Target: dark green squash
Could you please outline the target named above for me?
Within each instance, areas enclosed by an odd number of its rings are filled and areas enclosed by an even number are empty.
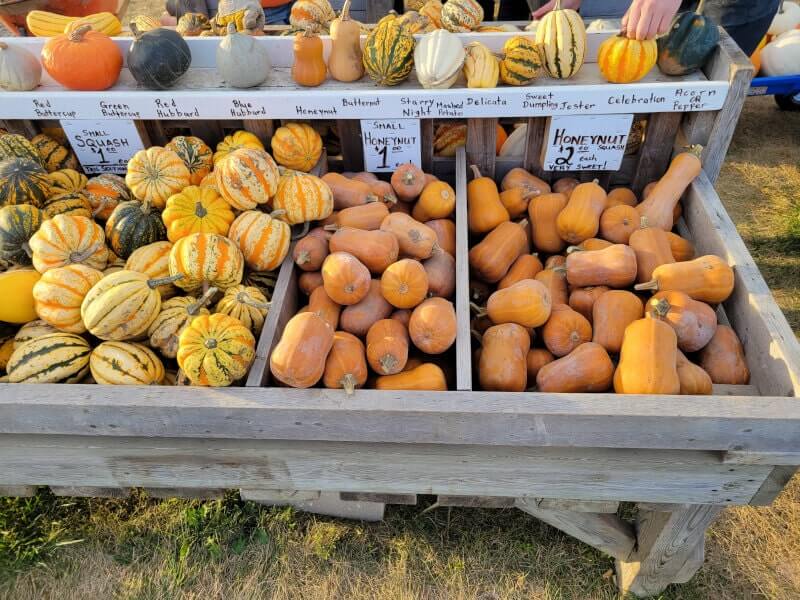
[[[156,242],[166,240],[166,229],[158,212],[151,209],[149,203],[145,203],[136,200],[120,203],[111,214],[106,223],[105,232],[107,242],[116,255],[123,259],[127,259],[137,248]]]
[[[19,157],[0,161],[0,206],[20,204],[32,204],[37,207],[43,206],[50,194],[51,182],[45,169],[37,162]]]
[[[28,266],[32,265],[31,252],[28,242],[33,235],[39,228],[43,220],[43,216],[40,210],[31,204],[19,204],[21,205],[6,206],[0,209],[0,260],[9,262],[19,266]]]
[[[130,72],[139,84],[149,89],[166,89],[172,87],[176,82],[189,68],[191,61],[191,50],[180,34],[173,30],[161,28],[150,30],[142,33],[131,23],[136,38],[130,45],[127,56],[127,65]]]
[[[42,158],[34,145],[23,136],[18,134],[5,134],[0,137],[0,160],[6,160],[16,158],[21,158],[33,161],[43,167],[45,166]]]
[[[696,11],[683,13],[677,15],[668,34],[657,40],[658,52],[657,66],[665,75],[684,75],[695,71],[705,65],[719,42],[719,34],[717,26],[713,21],[703,15],[705,0],[700,0]]]

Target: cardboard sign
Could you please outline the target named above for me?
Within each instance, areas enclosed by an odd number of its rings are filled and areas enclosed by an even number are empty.
[[[546,171],[614,171],[620,168],[633,119],[632,113],[618,115],[580,116],[553,116],[549,120],[542,168]]]
[[[420,123],[418,119],[401,119],[399,120],[361,120],[361,127],[365,170],[371,172],[393,172],[398,165],[410,162],[418,166],[421,164],[421,144]]]
[[[144,149],[142,140],[133,120],[106,120],[102,121],[84,120],[62,120],[61,125],[86,175],[106,173],[126,174],[128,160],[137,152]]]

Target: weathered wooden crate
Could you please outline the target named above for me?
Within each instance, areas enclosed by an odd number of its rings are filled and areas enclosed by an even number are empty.
[[[517,507],[617,558],[619,587],[643,595],[656,594],[669,583],[687,581],[703,562],[703,531],[726,505],[771,503],[800,463],[800,348],[713,188],[738,117],[752,70],[726,36],[703,75],[691,83],[707,90],[725,88],[724,102],[712,111],[646,113],[645,139],[639,152],[625,159],[621,171],[600,175],[607,182],[631,184],[637,190],[662,173],[675,146],[703,143],[705,172],[686,192],[682,229],[701,253],[716,253],[734,266],[737,287],[720,311],[742,338],[753,379],[750,386],[721,386],[710,397],[472,392],[466,295],[468,283],[465,191],[468,161],[499,177],[515,165],[541,173],[540,153],[547,115],[529,115],[526,156],[498,161],[493,154],[496,113],[469,117],[467,149],[454,159],[434,158],[431,142],[436,115],[423,119],[423,167],[456,182],[458,236],[456,390],[448,392],[400,392],[361,390],[348,397],[341,390],[268,388],[268,353],[297,305],[291,262],[281,268],[275,298],[246,387],[223,389],[0,385],[0,483],[6,493],[27,494],[39,485],[50,485],[56,493],[74,495],[123,495],[132,487],[145,487],[157,496],[216,497],[225,489],[239,489],[244,498],[342,516],[379,520],[386,503],[415,503],[418,494],[435,494],[441,506]],[[143,121],[141,128],[150,143],[162,143],[176,127],[215,143],[227,130],[244,127],[268,141],[283,108],[275,105],[276,119],[221,120],[217,117]],[[358,170],[362,160],[358,121],[337,119],[343,155],[330,166]],[[24,104],[16,94],[14,103],[0,97],[0,112],[9,127],[33,133],[45,124],[20,111]],[[365,85],[348,92],[357,97],[426,96],[411,84],[398,90],[380,91]],[[230,101],[230,90],[178,89],[175,97],[186,99],[205,94],[218,106]],[[619,501],[638,503],[636,524],[617,516]],[[675,82],[652,80],[626,90],[674,88]],[[52,89],[41,96],[59,102],[70,96]],[[255,92],[277,104],[283,91]],[[118,90],[118,97],[138,100],[143,92]]]

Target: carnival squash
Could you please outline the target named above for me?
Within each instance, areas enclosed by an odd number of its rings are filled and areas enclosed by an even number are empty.
[[[621,33],[607,38],[599,45],[597,61],[601,75],[610,83],[631,83],[642,79],[655,65],[659,54],[655,39],[642,40],[632,39]]]
[[[154,208],[163,209],[168,198],[189,185],[190,181],[190,173],[180,156],[171,150],[161,147],[154,146],[146,150],[139,151],[129,160],[125,180],[126,184],[135,197],[143,201],[149,201]]]
[[[160,312],[150,325],[147,332],[151,347],[158,350],[164,357],[173,359],[177,356],[180,334],[198,316],[211,314],[206,307],[217,290],[216,288],[211,288],[200,298],[185,296],[170,298],[162,303]]]
[[[252,333],[235,318],[223,314],[199,315],[180,334],[177,361],[179,366],[194,385],[219,387],[228,386],[245,376],[255,356],[255,340]]]
[[[202,289],[213,286],[225,290],[239,284],[242,280],[244,261],[242,253],[234,242],[228,238],[210,233],[196,233],[182,238],[175,243],[170,251],[169,264],[170,276],[176,278],[175,285],[190,293],[194,293]]]
[[[532,40],[523,36],[514,36],[505,41],[503,48],[503,57],[499,64],[500,72],[500,80],[507,85],[522,86],[530,85],[543,71],[542,59],[539,46]]]
[[[160,241],[139,248],[133,252],[124,264],[125,269],[145,274],[150,279],[166,279],[170,278],[169,267],[169,256],[173,245],[166,241]],[[156,287],[163,299],[171,298],[177,294],[177,289],[170,280]]]
[[[484,11],[482,5],[476,0],[448,0],[444,4],[441,10],[441,25],[449,31],[459,33],[464,33],[476,30],[481,24],[484,18]]]
[[[86,331],[81,315],[81,304],[91,288],[103,278],[103,273],[95,269],[79,264],[74,264],[48,270],[36,283],[33,288],[36,316],[61,331],[80,334]]]
[[[601,345],[610,353],[615,354],[619,353],[622,346],[624,332],[629,324],[643,318],[644,308],[641,300],[633,293],[623,290],[611,290],[602,294],[595,302],[592,309],[593,334],[592,341]]]
[[[320,135],[311,125],[303,123],[288,123],[275,131],[271,141],[271,146],[274,158],[277,163],[291,169],[306,172],[310,171],[318,162],[322,153],[322,140]]]
[[[614,374],[614,366],[605,349],[601,346],[592,342],[587,342],[580,345],[567,355],[554,361],[548,363],[540,368],[536,377],[536,385],[539,392],[552,393],[573,393],[602,392],[607,390],[611,387]]]
[[[221,160],[236,150],[246,148],[260,150],[265,150],[264,146],[260,139],[254,134],[248,131],[239,130],[225,137],[217,146],[212,158],[214,166]]]
[[[379,85],[391,86],[399,84],[409,76],[413,66],[413,57],[415,42],[413,37],[402,24],[398,24],[395,19],[383,18],[369,34],[365,42],[363,54],[363,61],[367,74]]]
[[[106,223],[105,234],[107,242],[116,255],[123,259],[127,259],[136,249],[163,240],[167,237],[166,229],[159,213],[152,210],[149,201],[140,202],[136,201],[120,203],[114,210]]]
[[[42,212],[34,206],[29,204],[18,204],[0,207],[0,260],[6,261],[19,266],[28,266],[32,264],[31,258],[32,254],[29,242],[43,222]]]
[[[270,303],[265,295],[257,288],[253,286],[238,285],[227,289],[215,308],[215,312],[230,316],[236,319],[244,326],[256,335],[260,333],[270,308]],[[204,294],[200,301],[206,298]]]
[[[32,262],[37,271],[43,273],[50,269],[65,266],[69,264],[82,264],[100,270],[105,268],[108,257],[108,250],[102,228],[86,217],[65,215],[57,215],[51,219],[44,221],[39,229],[31,238],[29,242],[32,253]]]
[[[46,169],[51,174],[62,169],[69,169],[73,170],[79,168],[79,164],[75,155],[70,149],[45,134],[39,134],[31,138],[30,142],[39,154]],[[68,189],[61,192],[62,193],[77,191],[75,189]],[[51,176],[51,182],[55,180]]]
[[[288,322],[278,343],[270,356],[270,372],[281,382],[294,388],[307,388],[316,384],[324,374],[326,361],[334,341],[334,330],[320,317],[314,313],[305,312],[294,316]]]
[[[38,161],[23,158],[13,157],[0,161],[0,206],[22,204],[30,204],[36,207],[42,207],[51,193],[51,184],[47,173]],[[0,137],[0,141],[9,136]]]
[[[677,357],[677,338],[673,329],[668,325],[658,320],[641,318],[626,326],[620,352],[620,360],[614,376],[614,389],[617,394],[680,394],[680,380],[676,371]]]
[[[62,168],[50,172],[49,177],[51,184],[51,194],[56,195],[77,192],[87,193],[85,189],[88,184],[88,177],[72,168]],[[59,145],[60,149],[65,147]],[[51,154],[49,159],[53,160]]]
[[[266,151],[252,148],[240,148],[231,152],[224,157],[215,162],[214,172],[217,189],[222,197],[236,210],[251,210],[262,204],[266,203],[275,196],[278,188],[279,176],[278,168],[273,159]]]
[[[175,152],[181,159],[189,171],[191,185],[200,185],[201,181],[210,173],[213,167],[212,152],[209,146],[199,138],[194,136],[176,136],[165,145],[165,148]]]
[[[95,219],[106,221],[118,204],[133,199],[124,179],[117,175],[106,173],[89,179],[84,190],[91,205]],[[51,177],[56,174],[51,174]]]
[[[233,212],[227,202],[221,198],[214,188],[193,186],[185,187],[180,193],[168,197],[164,212],[160,215],[167,230],[167,238],[172,242],[193,233],[202,232],[226,235],[234,218]]]

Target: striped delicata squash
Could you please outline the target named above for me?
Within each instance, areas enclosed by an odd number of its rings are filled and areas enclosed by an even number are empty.
[[[87,374],[91,349],[87,341],[78,335],[67,333],[50,333],[31,340],[15,348],[7,364],[7,371],[10,383],[77,383]]]
[[[39,37],[52,37],[64,33],[67,26],[77,22],[90,24],[93,30],[104,33],[110,36],[118,36],[121,31],[121,24],[115,15],[109,12],[103,12],[81,17],[71,17],[40,10],[33,10],[26,15],[26,25],[30,32]]]
[[[402,24],[398,24],[396,15],[389,14],[378,22],[375,28],[368,36],[365,43],[363,55],[363,62],[369,76],[380,85],[390,86],[399,84],[409,76],[413,66],[413,57],[415,42],[413,37]]]
[[[566,79],[577,73],[580,69],[584,61],[587,37],[582,17],[574,10],[561,8],[561,0],[557,0],[553,11],[544,16],[536,30],[536,43],[541,45],[541,53],[545,68],[553,78]]]

